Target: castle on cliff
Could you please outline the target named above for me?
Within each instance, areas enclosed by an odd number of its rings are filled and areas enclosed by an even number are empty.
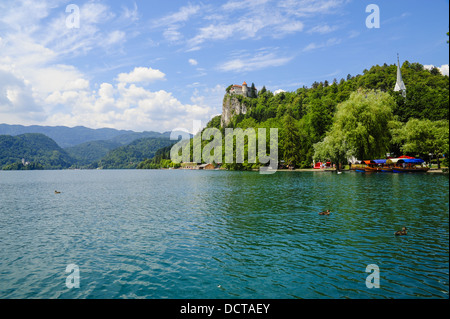
[[[245,97],[252,97],[252,89],[254,92],[254,97],[258,96],[257,95],[257,89],[253,87],[254,88],[248,88],[247,83],[244,81],[242,85],[232,85],[229,92],[230,94],[234,94],[241,95]]]

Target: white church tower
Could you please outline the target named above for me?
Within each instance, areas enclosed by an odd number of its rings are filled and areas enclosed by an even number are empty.
[[[397,81],[395,85],[394,91],[399,92],[397,91],[401,91],[403,97],[406,97],[406,87],[402,79],[401,70],[400,71],[399,55],[398,58],[397,75]]]

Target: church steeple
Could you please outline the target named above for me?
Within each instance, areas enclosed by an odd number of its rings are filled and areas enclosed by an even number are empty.
[[[399,55],[397,54],[398,59],[397,74],[397,81],[395,85],[394,91],[401,91],[403,97],[406,97],[406,87],[402,79],[401,70],[400,71]]]

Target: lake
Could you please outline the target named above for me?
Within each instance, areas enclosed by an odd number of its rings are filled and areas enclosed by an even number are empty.
[[[167,170],[75,170],[71,171],[32,171],[0,172],[0,298],[81,298],[216,299],[265,298],[269,299],[318,298],[449,298],[449,176],[440,174],[365,174],[346,172],[340,175],[324,172],[278,172],[272,175],[262,175],[257,172]],[[367,288],[366,279],[376,273],[365,269],[370,264],[379,268],[379,288]],[[65,281],[75,273],[66,270],[70,264],[79,268],[79,288],[69,288]],[[393,236],[404,226],[408,228],[407,236]],[[319,216],[318,212],[331,209],[331,216]]]

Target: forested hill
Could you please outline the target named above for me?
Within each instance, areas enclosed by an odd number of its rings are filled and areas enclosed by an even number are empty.
[[[170,138],[143,138],[134,141],[128,145],[119,147],[111,151],[105,156],[97,162],[93,163],[90,167],[92,168],[113,169],[129,169],[136,168],[139,163],[147,159],[153,158],[158,150],[174,144],[177,141],[170,140]]]
[[[150,131],[138,132],[127,130],[120,130],[108,128],[93,129],[81,126],[74,127],[56,126],[42,126],[36,125],[28,126],[18,125],[0,124],[0,135],[10,135],[15,136],[28,133],[40,133],[52,138],[61,148],[68,148],[95,141],[109,142],[102,144],[107,144],[126,145],[140,138],[168,138],[171,132],[162,133]]]
[[[253,99],[239,96],[242,102],[246,104],[249,111],[246,115],[235,117],[233,127],[246,118],[253,119],[260,123],[273,118],[282,118],[285,114],[286,108],[292,108],[294,118],[298,120],[307,115],[314,117],[322,114],[325,126],[330,124],[330,118],[326,116],[334,113],[336,105],[348,99],[351,93],[360,89],[378,90],[389,93],[395,100],[396,104],[394,114],[400,121],[405,122],[410,118],[414,118],[436,120],[449,119],[449,76],[443,76],[437,68],[426,70],[420,63],[410,63],[406,60],[401,67],[402,76],[407,88],[406,100],[394,90],[396,79],[397,65],[374,66],[368,70],[364,70],[362,75],[353,76],[349,74],[346,79],[335,80],[331,82],[326,81],[313,83],[310,88],[302,87],[293,92],[283,92],[275,95],[263,87],[257,98]],[[211,125],[217,126],[221,123],[216,118]]]
[[[51,138],[62,148],[70,147],[90,141],[99,140],[109,140],[125,134],[133,133],[132,131],[118,130],[108,128],[96,129],[92,129],[80,126],[71,128],[73,127],[58,126],[54,127],[34,125],[30,126],[16,125],[0,124],[0,135],[10,135],[15,136],[30,133],[41,133]]]
[[[9,169],[61,169],[70,167],[72,164],[72,160],[69,155],[50,138],[42,134],[30,133],[16,136],[0,135],[0,168]],[[30,163],[27,165],[22,165],[22,159]]]
[[[284,160],[296,167],[310,167],[314,156],[316,144],[323,141],[335,122],[338,106],[349,100],[352,94],[366,95],[371,92],[377,92],[388,105],[389,111],[385,114],[388,120],[382,123],[396,123],[397,131],[410,120],[415,119],[432,123],[443,120],[449,122],[449,77],[442,75],[438,69],[426,70],[422,64],[405,61],[400,69],[407,89],[405,98],[398,92],[393,92],[396,81],[397,65],[374,66],[359,75],[353,76],[349,74],[346,79],[335,79],[331,82],[314,82],[310,88],[302,87],[293,92],[285,92],[274,94],[263,87],[257,98],[248,98],[241,96],[236,96],[246,107],[247,113],[234,116],[228,126],[244,128],[254,127],[279,128],[279,148],[280,160]],[[367,156],[385,156],[386,152],[404,153],[408,150],[410,154],[419,155],[425,154],[425,149],[403,148],[404,144],[411,142],[403,140],[399,137],[394,139],[390,127],[386,126],[381,130],[390,135],[382,138],[388,142],[376,151],[363,153],[355,151],[353,152]],[[375,118],[361,118],[361,116],[371,117],[371,113],[364,114],[366,110],[359,110],[355,107],[347,109],[353,118],[353,124],[360,125],[357,129],[365,134],[360,137],[369,140],[379,141],[378,133],[371,132],[370,123],[379,121]],[[207,126],[223,129],[220,125],[220,116],[212,119]],[[443,133],[447,145],[445,149],[448,153],[448,130]],[[442,147],[430,152],[443,154]],[[427,123],[428,136],[433,129]],[[352,103],[358,103],[358,97],[354,96]],[[441,122],[438,127],[443,127]],[[241,169],[238,164],[236,169]],[[338,132],[343,134],[348,132]],[[366,144],[370,150],[370,145]]]

